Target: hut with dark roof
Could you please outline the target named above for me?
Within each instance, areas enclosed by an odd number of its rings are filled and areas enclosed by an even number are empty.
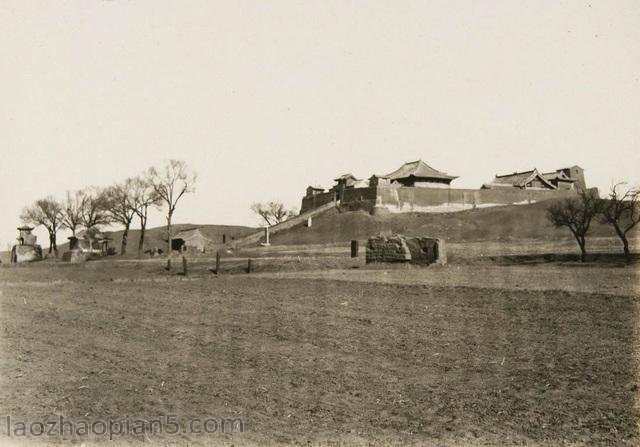
[[[194,228],[190,228],[179,231],[172,239],[172,249],[179,251],[198,251],[203,253],[206,252],[206,248],[215,244],[214,241],[203,233],[200,228],[196,227]]]

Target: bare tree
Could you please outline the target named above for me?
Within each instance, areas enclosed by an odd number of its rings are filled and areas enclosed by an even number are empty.
[[[585,263],[587,254],[586,247],[586,235],[589,230],[592,219],[599,213],[599,198],[596,190],[586,190],[579,193],[578,197],[572,197],[559,200],[552,204],[547,209],[547,216],[551,223],[557,227],[565,226],[569,228],[577,242],[581,251],[581,261]]]
[[[284,221],[296,215],[295,210],[287,210],[281,202],[275,201],[271,201],[266,203],[255,203],[251,206],[251,210],[262,218],[266,222],[268,226],[271,226]]]
[[[130,188],[132,199],[133,211],[139,217],[141,230],[138,245],[138,253],[141,254],[144,248],[144,244],[148,217],[148,210],[150,206],[159,206],[161,203],[161,199],[156,192],[150,177],[147,173],[146,175],[138,176],[132,179]]]
[[[167,268],[171,269],[172,235],[172,218],[178,202],[185,194],[195,191],[196,174],[191,172],[184,161],[176,160],[168,160],[160,170],[153,167],[149,171],[151,176],[153,187],[155,192],[162,202],[167,205],[167,231],[168,259]]]
[[[50,196],[43,199],[38,200],[32,205],[24,208],[20,217],[23,222],[35,225],[41,225],[45,227],[49,234],[49,254],[53,252],[58,256],[57,241],[57,232],[62,226],[61,218],[62,210],[61,204],[54,198]]]
[[[100,188],[94,187],[90,187],[79,192],[82,196],[81,205],[81,222],[87,231],[96,231],[99,226],[111,223],[110,217],[107,209],[108,205],[104,191]]]
[[[106,213],[108,214],[110,222],[123,224],[124,228],[122,235],[121,250],[122,255],[126,254],[128,240],[128,236],[131,224],[135,215],[135,204],[132,192],[133,179],[129,178],[122,183],[116,184],[104,190],[104,197],[106,208]]]
[[[82,217],[83,195],[82,191],[77,191],[73,192],[67,191],[65,200],[62,204],[61,221],[64,228],[68,229],[72,232],[72,236],[76,237],[76,231],[82,224]]]
[[[622,192],[618,190],[625,183],[618,183],[612,187],[608,198],[602,201],[601,209],[602,221],[613,226],[617,235],[622,240],[624,254],[627,262],[631,262],[631,255],[627,235],[636,225],[640,220],[640,188],[628,188]]]

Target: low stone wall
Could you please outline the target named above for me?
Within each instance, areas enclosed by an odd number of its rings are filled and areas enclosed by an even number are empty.
[[[389,236],[381,235],[368,239],[366,249],[366,263],[381,262],[408,262],[416,264],[446,263],[446,251],[444,241],[439,239],[424,237],[406,237],[402,235],[391,235]]]

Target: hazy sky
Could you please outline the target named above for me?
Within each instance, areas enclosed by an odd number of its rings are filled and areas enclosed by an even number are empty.
[[[0,205],[0,250],[15,238],[21,208],[41,197],[91,185],[107,185],[170,157],[183,159],[200,173],[197,193],[178,206],[175,221],[197,223],[257,224],[248,207],[254,202],[275,198],[297,208],[307,184],[330,186],[333,177],[349,171],[360,177],[393,171],[402,163],[420,158],[438,169],[460,176],[453,186],[478,187],[496,174],[537,167],[545,171],[577,163],[586,169],[587,183],[606,190],[614,180],[640,181],[640,3],[636,1],[318,1],[108,1],[0,1]],[[164,222],[159,211],[152,216],[152,226]]]

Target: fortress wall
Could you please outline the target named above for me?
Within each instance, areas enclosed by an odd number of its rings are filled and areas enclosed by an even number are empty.
[[[515,188],[487,189],[469,189],[377,186],[379,187],[351,188],[343,190],[340,208],[351,211],[364,210],[368,212],[385,210],[393,213],[416,212],[452,212],[478,208],[508,205],[533,203],[545,200],[564,197],[576,194],[575,191],[526,190]],[[302,201],[301,213],[305,213],[318,208],[332,202],[334,197],[334,192],[328,192],[309,197],[304,197]]]
[[[376,202],[378,190],[378,188],[374,186],[375,187],[353,188],[345,189],[342,194],[342,199],[340,203],[341,208],[353,211],[358,210],[362,210],[371,211]]]
[[[334,198],[334,192],[325,192],[309,197],[303,197],[301,207],[300,213],[302,214],[326,204],[332,202]]]
[[[438,189],[405,187],[395,188],[383,187],[378,189],[378,199],[375,206],[384,208],[391,212],[453,212],[476,208],[506,205],[533,203],[544,200],[563,197],[575,194],[575,191],[545,191],[513,189],[486,189],[482,190],[466,189]]]
[[[270,236],[284,230],[306,223],[308,218],[324,212],[334,207],[335,206],[332,200],[313,209],[308,209],[304,212],[296,216],[274,225],[270,227]],[[264,229],[263,229],[243,237],[227,243],[228,246],[233,246],[238,247],[258,244],[265,241],[265,236]]]

